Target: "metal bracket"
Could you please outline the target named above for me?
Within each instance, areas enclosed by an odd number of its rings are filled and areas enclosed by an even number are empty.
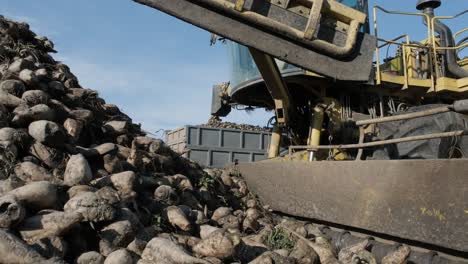
[[[315,0],[311,9],[309,17],[304,34],[304,38],[308,39],[312,39],[314,37],[315,33],[319,27],[322,9],[323,7],[324,0]]]
[[[234,10],[235,9],[237,11],[242,12],[244,7],[245,1],[246,0],[237,0],[235,4]]]
[[[289,6],[289,4],[291,0],[277,0],[275,1],[271,4],[275,4],[285,9],[287,9]]]
[[[278,124],[275,124],[272,132],[270,144],[268,150],[268,158],[275,158],[279,156],[280,145],[281,143],[282,130]]]
[[[251,10],[244,10],[244,5],[247,0],[236,0],[232,2],[225,0],[199,0],[225,12],[230,13],[253,24],[268,28],[276,32],[284,35],[295,40],[308,43],[313,47],[325,53],[335,57],[346,57],[351,54],[357,42],[358,34],[360,25],[366,23],[366,14],[360,12],[356,10],[339,3],[334,0],[313,0],[309,18],[306,27],[305,31],[300,30],[282,22],[278,19],[274,19]],[[347,32],[346,42],[344,46],[340,46],[322,39],[312,39],[316,31],[319,27],[320,21],[320,16],[325,13],[330,16],[349,25]]]
[[[277,120],[278,124],[287,124],[289,119],[289,112],[291,104],[291,97],[285,83],[283,79],[276,63],[273,57],[255,49],[249,47],[249,50],[263,78],[267,88],[271,95],[274,101]]]

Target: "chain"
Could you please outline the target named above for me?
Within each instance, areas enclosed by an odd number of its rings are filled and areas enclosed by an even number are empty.
[[[329,152],[327,160],[333,160],[334,158],[333,150],[331,149],[329,149]],[[331,136],[329,136],[329,144],[330,146],[333,139],[333,137]]]
[[[329,141],[329,145],[332,145],[333,138],[332,133],[332,126],[333,126],[332,122],[329,122],[328,126],[328,130],[327,128],[329,134],[328,141]],[[327,160],[333,160],[334,158],[333,149],[329,149],[328,157]]]

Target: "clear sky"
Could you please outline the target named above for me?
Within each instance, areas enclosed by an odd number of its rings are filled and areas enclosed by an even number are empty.
[[[2,0],[0,7],[0,14],[10,18],[27,22],[36,33],[46,36],[53,40],[58,51],[55,58],[68,64],[79,79],[82,86],[97,90],[107,102],[116,104],[146,129],[153,132],[162,129],[170,129],[189,124],[205,123],[209,116],[211,101],[211,88],[213,84],[229,80],[229,66],[226,48],[222,45],[209,46],[209,33],[150,8],[137,4],[130,0],[82,0],[78,1],[54,0]],[[389,39],[408,32],[414,40],[424,38],[424,27],[419,19],[383,16],[380,24],[387,33],[380,35]],[[252,113],[234,112],[225,120],[265,125],[271,114],[262,112]],[[370,6],[377,4],[390,10],[415,11],[416,0],[370,0]],[[437,11],[439,15],[452,15],[468,8],[468,0],[444,0],[443,6]],[[456,30],[467,26],[468,14],[452,23],[448,24]]]

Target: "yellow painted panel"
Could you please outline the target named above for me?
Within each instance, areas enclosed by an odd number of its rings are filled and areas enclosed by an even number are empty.
[[[384,73],[382,73],[382,82],[398,84],[403,86],[404,84],[404,76],[400,76]],[[410,87],[412,86],[425,87],[429,88],[433,85],[431,85],[431,80],[429,79],[419,79],[409,78],[408,82]]]
[[[468,88],[468,77],[460,79],[457,80],[457,84],[458,88],[463,89]]]
[[[464,92],[468,91],[468,78],[456,79],[446,77],[442,77],[437,79],[436,91],[439,92],[443,91],[458,92]]]

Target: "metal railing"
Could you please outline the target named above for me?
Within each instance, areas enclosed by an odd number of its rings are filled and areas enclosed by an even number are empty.
[[[454,40],[456,44],[457,42],[457,37],[465,32],[468,32],[468,28],[465,28],[459,31],[454,34]],[[465,49],[467,47],[460,47],[457,51],[457,55],[459,55],[461,51]],[[459,61],[457,62],[459,63],[464,60],[463,59]],[[468,42],[466,38],[465,41],[467,41]]]
[[[404,69],[403,73],[404,79],[404,84],[403,89],[409,88],[408,63],[407,48],[416,48],[425,49],[431,52],[431,47],[426,45],[410,43],[410,37],[406,34],[398,37],[394,39],[390,40],[383,39],[378,37],[378,10],[384,13],[394,15],[415,16],[425,18],[427,26],[427,35],[428,43],[431,43],[432,36],[431,19],[429,15],[422,13],[412,12],[408,12],[390,11],[383,8],[377,5],[373,7],[374,23],[374,34],[378,40],[376,48],[376,70],[377,74],[376,79],[376,83],[377,85],[381,84],[382,80],[382,72],[380,69],[380,50],[381,48],[391,44],[401,46],[403,61],[403,65]],[[433,68],[429,66],[431,74],[431,88],[434,89],[435,88]],[[406,43],[396,42],[404,37],[406,37]],[[429,55],[429,64],[432,65],[432,59]],[[379,46],[379,42],[384,42],[384,44]]]
[[[404,84],[403,88],[405,89],[408,88],[409,84],[409,80],[407,70],[407,56],[405,46],[407,46],[411,45],[409,35],[405,34],[391,40],[387,40],[379,38],[378,37],[378,41],[383,42],[384,42],[384,44],[380,46],[377,47],[377,51],[384,47],[390,45],[398,45],[402,47],[403,69],[405,70],[403,71],[404,77]],[[381,75],[379,58],[377,56],[378,68],[379,76]],[[406,45],[403,44],[397,41],[403,38],[407,39],[406,40]]]
[[[455,41],[458,36],[459,35],[467,31],[468,31],[468,28],[465,28],[459,31],[454,34],[454,40],[455,38]]]
[[[436,20],[448,20],[455,19],[467,14],[468,10],[465,10],[453,16],[436,16],[432,17],[430,22],[431,22],[430,26],[432,29],[432,41],[434,57],[435,59],[437,56],[437,51],[442,50],[457,50],[459,51],[467,47],[468,47],[468,42],[457,46],[451,47],[441,47],[436,45],[436,37],[435,35],[436,33],[434,29]],[[455,41],[456,37],[461,34],[467,31],[468,31],[468,28],[464,28],[453,35]],[[435,64],[435,67],[438,68],[439,64],[438,60],[434,60]]]
[[[468,9],[453,16],[438,16],[430,17],[429,15],[422,13],[407,12],[389,11],[379,6],[374,6],[373,10],[374,16],[374,29],[378,42],[376,49],[376,67],[377,69],[376,84],[381,84],[382,78],[382,73],[380,63],[380,49],[388,45],[392,44],[400,46],[402,51],[403,62],[404,72],[403,70],[404,80],[404,84],[403,88],[408,88],[409,82],[408,71],[407,66],[408,62],[407,51],[406,47],[426,49],[433,56],[428,56],[429,60],[431,77],[431,85],[432,91],[435,91],[435,78],[434,69],[439,69],[440,63],[437,59],[438,51],[445,50],[456,50],[460,51],[468,46],[468,42],[452,47],[443,47],[437,45],[437,38],[435,30],[435,22],[438,20],[444,20],[455,19],[467,14]],[[411,44],[407,35],[403,35],[397,38],[390,40],[383,39],[378,37],[378,17],[377,19],[378,10],[388,14],[396,15],[417,16],[425,18],[427,27],[427,40],[430,45],[425,45]],[[454,40],[463,33],[468,31],[468,28],[464,28],[454,34]],[[400,43],[396,42],[404,37],[406,37],[406,43]],[[379,42],[384,42],[385,44],[379,46]]]

